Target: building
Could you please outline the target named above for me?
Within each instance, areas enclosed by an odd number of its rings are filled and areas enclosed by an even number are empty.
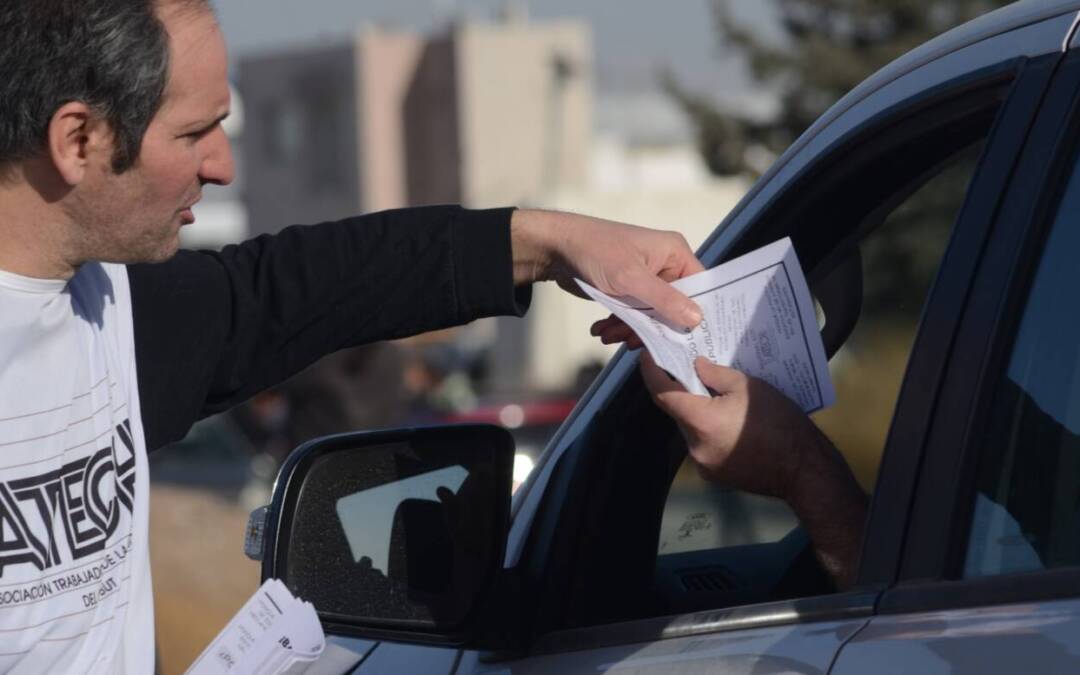
[[[347,42],[244,59],[240,65],[240,87],[248,110],[243,157],[247,173],[245,199],[254,233],[273,231],[293,222],[309,222],[402,206],[452,202],[477,207],[533,202],[556,186],[583,182],[591,123],[590,33],[584,24],[574,21],[531,23],[519,17],[498,23],[464,22],[452,25],[443,34],[429,37],[365,25]]]

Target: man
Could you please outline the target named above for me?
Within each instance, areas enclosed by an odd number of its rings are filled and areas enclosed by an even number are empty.
[[[701,317],[695,305],[664,282],[701,269],[682,237],[579,216],[509,209],[474,212],[448,206],[396,211],[281,232],[215,253],[177,252],[179,228],[192,220],[203,185],[230,182],[234,164],[220,123],[229,113],[225,43],[206,0],[5,0],[0,9],[0,385],[0,672],[152,672],[154,637],[147,540],[147,451],[182,437],[198,417],[224,410],[339,348],[466,322],[484,315],[523,313],[533,281],[554,280],[569,289],[575,275],[610,293],[634,295],[656,306],[673,322],[689,327]]]

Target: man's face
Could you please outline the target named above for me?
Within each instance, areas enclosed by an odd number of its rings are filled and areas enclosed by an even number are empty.
[[[200,198],[203,184],[228,184],[233,178],[233,162],[228,140],[220,124],[230,109],[226,49],[219,29],[210,11],[179,10],[166,4],[159,11],[170,36],[170,62],[168,80],[161,107],[151,121],[142,142],[140,152],[134,166],[118,176],[111,169],[112,147],[99,152],[86,180],[79,186],[70,215],[80,233],[85,259],[109,262],[160,262],[172,256],[179,247],[179,228],[194,221],[191,208]]]

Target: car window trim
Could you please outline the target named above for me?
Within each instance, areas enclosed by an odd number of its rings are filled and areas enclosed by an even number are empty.
[[[1058,568],[1056,569],[953,580],[938,580],[906,583],[884,592],[881,596],[877,609],[877,614],[901,614],[971,608],[1010,604],[1057,600],[1080,597],[1080,568]]]
[[[886,440],[863,543],[858,584],[892,585],[899,576],[906,544],[905,539],[923,468],[928,431],[934,422],[943,380],[949,366],[949,355],[959,330],[961,311],[975,284],[980,257],[988,239],[1003,196],[1039,107],[1039,101],[1048,86],[1059,53],[1012,63],[1014,79],[993,127],[987,137],[980,164],[973,175],[949,243],[924,308]]]
[[[876,591],[859,591],[734,607],[609,624],[553,631],[537,638],[529,652],[530,656],[561,653],[631,644],[644,644],[662,640],[781,625],[853,619],[872,615],[878,598]]]
[[[1003,363],[1007,359],[1018,320],[1017,303],[1023,300],[1042,251],[1041,237],[1050,226],[1048,214],[1062,185],[1061,166],[1074,158],[1076,130],[1068,128],[1080,111],[1080,54],[1072,53],[1056,62],[1057,69],[1038,112],[1036,123],[1018,160],[980,264],[974,289],[964,310],[937,405],[950,414],[937,416],[929,430],[900,571],[900,583],[959,579],[965,557],[975,489],[975,475],[981,431]],[[995,596],[992,592],[985,599],[991,602]]]

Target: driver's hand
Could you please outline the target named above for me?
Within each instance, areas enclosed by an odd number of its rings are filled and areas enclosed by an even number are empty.
[[[689,453],[707,479],[734,488],[758,494],[786,498],[790,495],[804,455],[821,442],[822,434],[801,409],[783,394],[765,382],[699,357],[694,364],[699,378],[714,395],[707,397],[689,393],[656,364],[648,353],[642,352],[640,367],[645,383],[659,407],[673,417],[686,441]]]

